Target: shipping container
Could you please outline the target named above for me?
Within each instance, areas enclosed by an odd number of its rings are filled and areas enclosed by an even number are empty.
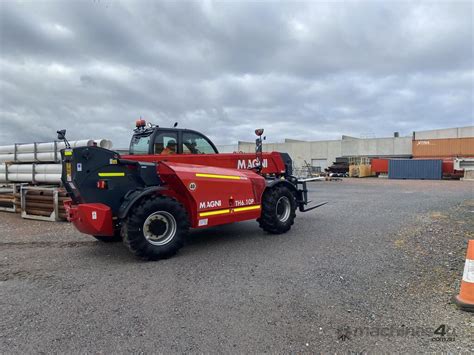
[[[454,159],[456,158],[449,158],[435,157],[437,158],[441,160],[442,160],[442,172],[443,178],[460,179],[463,175],[463,170],[456,170],[454,164]],[[428,158],[417,158],[420,160],[424,159],[423,160]]]
[[[389,166],[388,177],[391,179],[417,179],[438,180],[442,178],[442,160],[438,159],[422,159],[418,160],[414,159],[391,159],[389,162]]]
[[[388,173],[389,159],[375,159],[375,158],[371,160],[372,172],[377,173]]]
[[[466,157],[474,157],[474,137],[469,137],[467,138],[437,139],[415,140],[412,141],[412,147],[413,157],[417,158],[422,157],[455,157],[459,156]]]

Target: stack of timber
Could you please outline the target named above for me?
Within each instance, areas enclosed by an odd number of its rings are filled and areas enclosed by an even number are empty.
[[[8,185],[0,186],[0,211],[13,212],[19,212],[19,208],[17,208],[15,193],[19,191],[19,185],[13,185]]]
[[[64,201],[69,199],[65,190],[55,186],[21,186],[20,192],[15,195],[17,208],[21,210],[21,214],[22,218],[31,219],[50,221],[57,221],[66,220],[66,213],[64,207]]]
[[[0,208],[11,209],[13,209],[15,206],[13,193],[7,193],[2,191],[1,193],[0,191]]]

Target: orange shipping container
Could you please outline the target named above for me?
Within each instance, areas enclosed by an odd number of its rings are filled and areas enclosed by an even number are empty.
[[[412,140],[412,149],[413,157],[417,158],[422,157],[454,157],[458,156],[463,157],[469,157],[474,156],[474,137],[470,137],[466,138],[435,139],[419,140]]]
[[[372,172],[377,173],[388,173],[389,160],[387,159],[374,159],[376,158],[372,159],[371,158],[371,162]]]

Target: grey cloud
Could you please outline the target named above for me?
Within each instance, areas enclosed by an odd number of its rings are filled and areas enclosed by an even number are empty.
[[[334,139],[342,134],[357,135],[365,132],[384,137],[397,130],[406,135],[413,130],[473,124],[473,6],[471,2],[350,2],[346,3],[286,2],[159,2],[106,1],[0,2],[0,144],[22,141],[52,139],[57,128],[67,128],[71,138],[102,136],[113,139],[116,146],[126,147],[134,120],[140,116],[164,126],[179,121],[182,126],[202,130],[218,143],[232,143],[238,140],[250,140],[255,127],[265,127],[269,140],[281,140],[287,137],[302,139]]]

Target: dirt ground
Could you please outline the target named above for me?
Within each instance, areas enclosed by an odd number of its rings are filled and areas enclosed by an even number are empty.
[[[314,202],[329,201],[327,205],[304,214],[299,213],[291,232],[277,236],[265,234],[254,221],[239,223],[192,232],[185,246],[176,257],[156,262],[147,262],[134,258],[121,243],[104,244],[79,233],[69,223],[54,223],[25,220],[14,214],[0,213],[0,353],[60,352],[73,353],[85,352],[240,353],[336,352],[340,353],[391,352],[396,351],[414,353],[433,351],[474,352],[474,314],[459,311],[450,299],[459,291],[468,239],[474,239],[474,183],[466,181],[398,181],[382,179],[346,179],[341,182],[316,182],[311,184],[310,197]]]

